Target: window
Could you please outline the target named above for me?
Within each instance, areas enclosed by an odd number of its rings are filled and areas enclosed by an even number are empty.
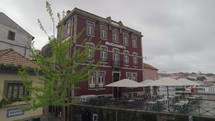
[[[102,61],[107,61],[108,54],[107,52],[108,48],[105,46],[101,46],[100,49],[100,57]]]
[[[128,51],[124,51],[124,64],[128,64],[129,62],[129,52]]]
[[[95,88],[96,80],[96,71],[92,72],[91,76],[92,75],[90,79],[89,80],[89,88]]]
[[[132,75],[132,73],[130,72],[126,72],[126,77],[127,79],[131,79]]]
[[[113,48],[113,64],[115,65],[119,65],[119,59],[120,61],[119,54],[119,50],[115,48]]]
[[[137,47],[137,37],[136,36],[132,36],[132,47],[135,48]]]
[[[117,30],[115,28],[112,32],[112,36],[113,42],[118,42],[119,36],[119,34]]]
[[[104,87],[104,86],[105,80],[104,82],[105,78],[105,72],[99,71],[98,72],[98,86],[100,87]]]
[[[87,47],[88,59],[93,59],[94,55],[94,53],[92,53],[92,52],[94,48],[94,44],[92,43],[87,43]]]
[[[67,24],[67,35],[70,35],[71,31],[71,23],[69,21]]]
[[[108,36],[108,27],[106,26],[102,26],[101,24],[100,29],[100,38],[106,40],[107,40]]]
[[[25,96],[28,96],[29,94],[29,93],[24,87],[23,83],[7,83],[6,93],[6,97],[10,99],[12,98],[13,99],[19,99]]]
[[[15,40],[15,32],[9,31],[8,32],[8,39],[11,40]]]
[[[126,72],[126,78],[129,79],[136,81],[137,81],[137,73],[135,72]]]
[[[139,64],[138,63],[137,53],[135,52],[133,52],[133,64],[135,65]]]
[[[92,75],[89,81],[88,80],[89,86],[89,88],[93,89],[94,88],[98,88],[96,87],[101,88],[103,88],[105,83],[105,71],[94,71],[92,74]]]
[[[128,41],[129,35],[127,33],[123,33],[123,44],[127,46],[128,46]]]
[[[92,36],[94,36],[94,30],[95,24],[96,23],[92,22],[87,21],[87,31],[86,29],[87,35]]]

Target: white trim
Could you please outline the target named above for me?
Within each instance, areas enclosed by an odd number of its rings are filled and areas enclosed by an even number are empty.
[[[137,48],[137,36],[133,35],[132,36],[132,46],[133,48]],[[134,44],[134,42],[135,42],[135,43]]]
[[[131,77],[127,79],[130,79],[134,81],[137,81],[138,75],[138,73],[136,72],[126,72],[125,75],[126,79],[129,73],[131,76]],[[136,74],[136,80],[133,80],[134,74]]]
[[[120,68],[124,69],[131,70],[143,71],[143,69],[132,68],[122,67]]]
[[[115,43],[119,43],[119,31],[117,29],[113,29],[112,32],[112,41]],[[114,34],[116,34],[116,40],[114,40]],[[117,33],[114,33],[115,32]]]
[[[123,32],[123,45],[128,46],[129,46],[129,34],[127,32]],[[127,37],[127,45],[124,41],[124,37]]]
[[[108,61],[108,47],[103,45],[101,45],[100,48],[100,60],[103,61]],[[103,58],[102,56],[102,52],[101,54],[102,50],[101,48],[106,48],[107,49],[106,54],[106,58]]]
[[[74,36],[76,36],[77,32],[77,15],[74,15]],[[76,41],[75,42],[76,44]]]
[[[120,64],[120,50],[118,48],[112,48],[112,50],[113,52],[112,52],[112,63],[115,63],[115,64]],[[114,58],[115,55],[114,50],[118,51],[118,53],[116,53],[116,54],[118,54],[118,58]],[[118,59],[118,60],[117,60]],[[117,62],[118,61],[118,62]],[[116,62],[116,63],[115,62]]]
[[[67,37],[68,35],[71,36],[71,31],[72,33],[71,29],[72,31],[71,25],[72,27],[72,23],[71,20],[67,21],[66,26],[66,30],[67,28],[66,33]]]
[[[108,27],[104,25],[100,25],[100,39],[104,40],[108,40],[108,31]],[[106,38],[102,38],[102,35],[101,31],[104,30],[107,32],[106,35],[107,33],[107,37]]]
[[[114,68],[112,66],[100,65],[93,64],[92,66],[97,67],[111,68]],[[141,69],[135,68],[121,67],[121,69],[134,70],[136,70],[143,71],[142,67]],[[87,65],[89,64],[87,64],[80,64],[84,66]]]
[[[90,42],[86,42],[86,48],[88,44],[89,45],[92,45],[94,50],[95,47],[95,44]],[[92,55],[88,55],[88,59],[92,60],[93,59],[95,55],[93,53]],[[90,51],[92,51],[91,49]],[[92,56],[92,57],[91,58],[91,56]]]
[[[94,37],[95,35],[95,22],[89,21],[91,20],[86,20],[86,34],[87,36],[91,36]],[[92,28],[93,26],[92,31],[91,33],[93,34],[89,34],[88,31],[88,24],[92,24],[93,25]]]
[[[138,65],[138,57],[137,59],[138,53],[137,52],[133,52],[132,54],[133,56],[132,61],[133,59],[132,63],[133,61],[133,65],[136,65],[134,66]],[[137,63],[134,63],[134,57],[136,57],[136,59]]]
[[[129,64],[130,60],[129,51],[127,50],[123,50],[123,63],[126,64],[124,65]],[[125,56],[129,57],[127,59],[127,63],[126,63],[125,59],[126,61]]]
[[[105,79],[106,81],[106,71],[104,70],[95,70],[91,73],[94,75],[89,75],[92,77],[88,78],[88,89],[99,90],[99,88],[106,88],[104,87],[106,83]],[[101,83],[99,83],[99,80],[101,76],[100,77],[99,73],[103,73],[102,79],[103,77],[103,82]],[[91,82],[92,78],[94,78],[93,83],[91,83],[92,81]]]

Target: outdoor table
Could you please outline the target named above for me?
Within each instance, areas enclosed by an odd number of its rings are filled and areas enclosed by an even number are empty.
[[[180,102],[173,104],[173,110],[176,111],[184,112],[188,111],[189,105],[188,106],[189,101],[180,101]]]
[[[171,105],[172,104],[178,102],[179,98],[178,100],[179,97],[176,95],[172,96],[169,96],[168,99]]]
[[[188,97],[188,99],[192,104],[196,104],[197,100],[197,98],[192,96],[190,97]]]
[[[163,99],[164,98],[164,94],[159,94],[158,97],[158,99]]]
[[[130,108],[134,106],[135,102],[135,100],[130,99],[128,100],[124,100],[124,105]]]
[[[157,100],[159,96],[157,95],[152,95],[151,98],[153,100]]]
[[[136,98],[134,99],[137,104],[141,104],[144,103],[144,98]]]
[[[147,102],[147,111],[150,107],[150,109],[157,110],[157,102],[155,101],[151,101]]]
[[[187,98],[189,99],[189,101],[194,104],[198,104],[201,97],[202,96],[191,96]]]
[[[157,109],[160,110],[161,110],[166,108],[167,100],[168,99],[158,99],[157,101],[156,99],[157,105]]]

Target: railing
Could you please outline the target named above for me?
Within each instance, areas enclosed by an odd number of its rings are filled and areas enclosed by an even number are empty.
[[[150,99],[145,98],[141,97],[136,97],[128,99],[119,99],[103,97],[101,98],[95,98],[84,104],[91,105],[108,107],[112,107],[128,109],[142,110],[154,112],[164,112],[168,113],[168,112],[174,115],[175,114],[182,114],[187,115],[198,116],[215,117],[215,102],[211,101],[200,100],[197,102],[190,102],[189,100],[187,104],[179,108],[178,107],[174,107],[174,104],[167,105],[167,100],[163,100],[159,99],[150,102]],[[161,101],[159,102],[159,104],[157,100]],[[183,101],[186,102],[188,101]]]
[[[121,65],[121,61],[118,61],[116,60],[111,62],[113,67],[120,67]]]
[[[190,115],[203,116],[214,117],[215,115],[215,105],[213,106],[208,106],[210,105],[206,106],[196,105],[197,106],[192,106],[189,112],[187,113]]]

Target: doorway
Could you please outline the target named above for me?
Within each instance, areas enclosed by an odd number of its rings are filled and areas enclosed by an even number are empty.
[[[113,97],[115,98],[117,98],[121,97],[121,92],[119,88],[118,87],[114,87],[113,90]],[[115,82],[119,80],[120,78],[120,72],[113,72],[113,82]]]

